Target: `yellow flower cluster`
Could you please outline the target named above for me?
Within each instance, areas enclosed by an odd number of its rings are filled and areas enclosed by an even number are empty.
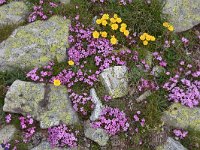
[[[61,84],[60,80],[58,79],[54,79],[54,86],[60,86]]]
[[[149,41],[154,41],[157,39],[155,37],[150,35],[146,33],[143,33],[140,37],[140,41],[141,39],[143,41],[143,45],[146,45],[144,46],[148,45]]]
[[[169,31],[174,31],[174,27],[169,23],[168,22],[164,22],[163,25],[164,27],[168,28]]]
[[[69,60],[68,63],[68,65],[73,66],[74,65],[74,61],[73,60]]]
[[[129,30],[127,30],[127,25],[124,23],[122,23],[122,19],[116,14],[112,15],[114,16],[110,18],[109,14],[103,14],[101,18],[96,20],[96,23],[99,25],[107,26],[108,24],[111,28],[111,29],[115,31],[119,29],[119,31],[123,33],[126,36],[130,35],[129,34]],[[93,38],[99,38],[101,35],[101,37],[106,38],[108,35],[109,34],[105,31],[100,32],[96,31],[94,31],[93,34]],[[118,43],[118,40],[117,39],[113,34],[110,39],[111,44],[113,44],[113,45]]]

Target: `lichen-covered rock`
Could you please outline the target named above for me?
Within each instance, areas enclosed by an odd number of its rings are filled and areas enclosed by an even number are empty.
[[[166,140],[166,144],[165,142],[162,146],[157,147],[156,150],[188,150],[184,147],[183,146],[180,142],[174,140],[173,138],[169,137],[168,136],[167,142]]]
[[[58,147],[52,148],[49,143],[50,142],[44,141],[42,142],[38,145],[38,146],[31,149],[32,150],[80,150],[77,148],[56,148]]]
[[[15,127],[16,126],[10,125],[8,125],[6,126],[0,130],[0,144],[4,142],[9,142],[13,137],[17,130]],[[3,150],[3,147],[2,149],[0,145],[0,150]]]
[[[182,128],[187,129],[189,127],[193,128],[192,129],[200,131],[200,109],[198,108],[192,108],[192,109],[188,107],[182,105],[178,103],[174,103],[174,104],[170,106],[170,108],[166,111],[164,113],[162,117],[162,121],[164,121],[167,125],[178,128]]]
[[[162,0],[165,2],[165,6],[164,7],[163,12],[170,15],[169,20],[170,18],[171,23],[174,25],[175,29],[176,32],[180,32],[185,31],[200,23],[200,1],[198,0]]]
[[[97,129],[92,128],[89,122],[86,122],[84,126],[84,131],[85,137],[86,137],[97,143],[101,146],[105,146],[107,143],[109,139],[109,136],[104,129],[99,128]]]
[[[55,59],[59,62],[66,60],[66,49],[68,46],[67,40],[70,21],[58,16],[52,16],[49,20],[45,21],[37,21],[27,25],[26,26],[22,26],[16,29],[8,39],[0,43],[0,70],[8,70],[14,67],[19,67],[23,68],[30,67],[40,67],[47,64],[50,61]]]
[[[6,4],[0,7],[0,26],[15,24],[16,24],[16,25],[21,23],[25,21],[26,17],[26,16],[29,12],[28,13],[28,8],[26,4],[24,2],[20,1],[14,1],[7,4]]]
[[[128,79],[127,72],[128,74],[127,67],[125,66],[115,66],[105,69],[100,75],[100,79],[103,85],[104,85],[110,96],[112,96],[112,98],[119,98],[124,96],[127,95],[128,91]]]
[[[99,98],[98,97],[94,88],[93,87],[90,91],[90,96],[93,98],[91,99],[92,101],[95,105],[95,107],[90,117],[90,120],[93,121],[97,120],[99,117],[103,108],[103,106]]]
[[[39,121],[40,121],[40,127],[42,128],[46,128],[57,125],[62,121],[64,123],[69,125],[78,123],[78,117],[76,113],[73,109],[71,105],[71,101],[69,100],[67,90],[65,86],[61,86],[57,87],[51,84],[46,85],[42,83],[36,83],[20,81],[21,80],[16,80],[11,86],[8,91],[5,98],[5,103],[2,109],[6,112],[19,113],[24,115],[29,114],[35,119]]]
[[[65,4],[69,4],[70,2],[70,0],[60,0],[61,3]]]
[[[157,77],[159,77],[162,73],[166,73],[164,72],[166,71],[164,67],[156,65],[157,66],[154,66],[152,70],[152,74]]]

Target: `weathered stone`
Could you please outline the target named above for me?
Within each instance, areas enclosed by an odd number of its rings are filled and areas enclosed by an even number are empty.
[[[64,123],[69,125],[73,124],[78,123],[78,117],[76,113],[73,109],[71,105],[71,101],[69,100],[67,90],[65,86],[61,86],[57,87],[51,84],[46,85],[42,83],[38,83],[26,82],[18,80],[16,80],[11,86],[8,91],[5,98],[5,103],[3,107],[3,110],[7,112],[18,113],[20,113],[24,115],[29,114],[35,119],[39,121],[40,121],[40,127],[42,128],[46,128],[57,125],[62,121]]]
[[[69,4],[70,2],[70,0],[60,0],[61,3],[65,4]]]
[[[103,85],[104,85],[110,96],[112,96],[112,98],[119,98],[124,96],[128,94],[128,84],[127,67],[125,66],[116,66],[105,69],[100,75],[100,79]]]
[[[109,139],[109,136],[104,129],[99,128],[97,129],[92,128],[89,122],[86,122],[85,124],[84,131],[85,137],[86,137],[92,140],[97,143],[101,146],[105,146],[107,143]]]
[[[156,150],[188,150],[184,147],[183,146],[180,142],[174,140],[173,138],[169,137],[168,138],[165,144],[156,148]]]
[[[49,143],[50,142],[44,141],[42,142],[38,145],[38,146],[31,149],[32,150],[80,150],[77,148],[56,148],[58,147],[52,148]]]
[[[165,73],[166,70],[164,70],[166,69],[160,66],[157,65],[153,67],[152,71],[153,75],[156,75],[154,76],[159,77],[161,73]]]
[[[145,56],[146,54],[145,58],[145,62],[151,67],[152,65],[153,57],[152,52],[148,51],[146,51]]]
[[[182,105],[178,103],[174,103],[174,104],[170,106],[170,108],[166,111],[164,113],[162,117],[162,121],[164,121],[164,123],[170,126],[178,128],[182,128],[187,129],[189,127],[193,128],[192,129],[200,131],[200,117],[199,119],[200,113],[200,109],[198,108],[192,108],[192,109],[188,107]]]
[[[99,98],[98,97],[94,88],[93,87],[90,91],[90,96],[92,97],[92,101],[95,105],[95,107],[90,117],[90,120],[93,121],[97,120],[99,117],[101,113],[101,111],[103,108],[103,106]]]
[[[174,26],[176,32],[180,32],[185,31],[200,23],[200,1],[198,0],[192,0],[192,3],[191,0],[162,0],[165,2],[165,6],[164,7],[163,12],[170,15],[169,19]]]
[[[3,129],[0,130],[0,144],[4,142],[9,142],[13,137],[17,130],[15,127],[16,126],[10,125],[5,126]],[[0,145],[0,150],[3,150],[3,147],[2,149]]]
[[[25,21],[26,17],[29,12],[28,13],[28,8],[26,4],[24,2],[20,1],[14,1],[7,4],[6,4],[0,7],[0,26],[15,24],[16,24],[16,25],[21,23]]]
[[[44,65],[48,64],[48,62],[55,59],[59,62],[65,61],[66,57],[66,49],[68,46],[67,38],[68,36],[69,25],[70,21],[62,18],[64,17],[52,16],[49,20],[45,21],[37,21],[27,25],[26,26],[22,26],[16,29],[8,39],[0,43],[0,70],[8,70],[14,67],[19,67],[23,68],[30,67],[40,67]]]
[[[137,102],[141,102],[151,95],[153,93],[149,90],[147,91],[146,91],[136,99]]]

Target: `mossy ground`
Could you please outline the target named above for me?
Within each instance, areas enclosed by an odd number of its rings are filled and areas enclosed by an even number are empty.
[[[99,17],[102,12],[112,14],[117,13],[134,33],[146,32],[157,37],[157,41],[156,42],[144,48],[144,46],[139,41],[137,45],[127,46],[133,50],[138,50],[140,58],[145,58],[146,54],[146,51],[152,51],[157,50],[163,53],[168,65],[167,69],[171,71],[175,70],[179,61],[183,59],[189,62],[193,62],[196,57],[194,54],[193,49],[198,53],[200,43],[196,36],[199,33],[195,32],[200,29],[199,26],[193,29],[179,34],[166,34],[166,30],[163,28],[162,23],[167,20],[167,16],[162,13],[163,4],[158,0],[152,0],[150,5],[145,2],[147,1],[139,0],[135,0],[133,4],[124,6],[112,1],[105,4],[96,4],[92,3],[88,0],[71,0],[70,5],[64,5],[54,10],[55,14],[65,16],[70,19],[75,17],[76,15],[80,15],[80,21],[86,26],[91,26],[95,16]],[[125,112],[129,118],[131,120],[135,112],[139,110],[141,111],[143,116],[146,120],[146,126],[139,134],[132,136],[130,130],[128,133],[120,134],[121,139],[126,141],[127,147],[128,150],[136,149],[141,150],[145,150],[152,149],[154,144],[151,138],[154,133],[162,133],[163,125],[160,119],[163,111],[170,105],[165,95],[165,91],[160,90],[153,93],[147,100],[140,103],[136,103],[135,100],[141,93],[134,93],[134,95],[129,95],[124,98],[112,100],[109,102],[103,102],[103,103],[113,107],[117,107]],[[7,86],[9,86],[17,79],[26,81],[25,70],[18,69],[10,72],[0,72],[0,122],[0,126],[5,123],[5,114],[2,110],[4,98],[7,90]],[[134,64],[130,63],[129,79],[130,90],[134,90],[134,86],[138,83],[138,80],[142,77],[148,78],[148,74],[143,71],[138,69]],[[192,129],[189,129],[189,136],[181,143],[186,147],[188,147],[193,150],[199,149],[200,141],[200,134]],[[1,32],[0,43],[7,38],[17,26],[11,24],[10,26],[0,27],[0,34]],[[93,87],[97,90],[97,95],[102,99],[105,94],[107,94],[106,91],[100,83],[98,83]],[[62,70],[66,67],[66,62],[62,63],[56,63],[54,70],[54,75],[58,74]],[[162,47],[166,39],[176,39],[176,44],[168,49]],[[73,89],[79,93],[81,93],[89,90],[89,88],[84,88],[84,84],[77,84]],[[168,78],[165,74],[161,74],[156,80],[160,84],[165,82]],[[185,48],[180,39],[183,36],[190,40],[190,45]],[[88,68],[92,70],[96,69],[91,58],[88,58]],[[101,148],[96,143],[90,142],[92,150],[97,150]],[[126,45],[126,40],[120,37],[122,44]],[[138,145],[139,139],[143,139],[143,145]],[[19,122],[14,118],[14,123],[18,127]],[[27,0],[32,3],[39,1],[37,0]],[[187,52],[192,52],[192,55],[186,55]],[[124,134],[128,134],[131,139],[127,138]],[[82,127],[75,127],[76,129],[80,129],[82,132]],[[15,118],[18,118],[17,114]],[[170,134],[166,132],[165,134]],[[79,141],[85,142],[81,140]]]

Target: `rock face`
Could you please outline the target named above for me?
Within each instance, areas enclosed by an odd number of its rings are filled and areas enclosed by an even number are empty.
[[[41,142],[38,146],[31,149],[32,150],[78,150],[78,148],[51,148],[50,144],[46,141],[42,141],[44,142]]]
[[[188,150],[184,147],[183,146],[180,142],[174,140],[173,138],[169,137],[168,138],[165,144],[157,148],[156,150]]]
[[[0,7],[0,26],[7,25],[15,24],[19,24],[25,21],[26,17],[26,15],[28,15],[29,11],[28,13],[28,8],[26,4],[25,3],[21,1],[17,2],[18,1],[14,1],[7,4],[6,4]]]
[[[103,108],[103,106],[99,98],[98,97],[94,88],[93,87],[90,91],[90,96],[92,97],[92,101],[95,105],[95,107],[90,117],[90,120],[93,121],[97,120],[99,117],[101,113],[101,111]]]
[[[16,80],[11,86],[8,91],[5,98],[5,103],[3,107],[3,110],[7,112],[18,113],[20,113],[24,115],[29,114],[35,119],[39,121],[40,121],[40,127],[42,128],[46,128],[57,125],[62,121],[64,123],[69,125],[72,124],[78,123],[78,117],[71,105],[71,101],[69,100],[67,90],[65,86],[62,86],[56,87],[53,85],[48,84],[48,85],[41,83],[23,82],[25,81]]]
[[[168,14],[171,16],[169,17],[172,24],[174,25],[175,29],[176,32],[180,32],[185,31],[200,23],[200,1],[198,0],[162,0],[166,3],[164,7],[164,13]]]
[[[91,127],[89,122],[86,122],[84,129],[84,131],[85,137],[86,137],[92,140],[97,143],[101,146],[105,146],[107,143],[109,139],[109,135],[107,134],[105,130],[98,128],[99,129],[95,129]]]
[[[4,141],[8,142],[9,141],[12,139],[17,130],[15,127],[16,126],[10,125],[5,126],[3,129],[0,130],[0,144]],[[0,145],[0,150],[2,150],[1,147]]]
[[[128,84],[127,67],[125,66],[114,66],[116,67],[111,67],[104,70],[100,75],[100,79],[103,85],[104,85],[110,96],[112,96],[112,98],[119,98],[125,96],[128,92]]]
[[[55,59],[59,62],[66,60],[66,55],[65,55],[68,44],[67,40],[70,21],[62,18],[64,17],[52,16],[49,20],[45,21],[37,21],[32,23],[25,26],[22,26],[16,29],[8,39],[0,43],[0,70],[6,70],[10,69],[14,66],[15,67],[19,67],[23,68],[28,67],[39,67],[45,65],[50,61]]]
[[[69,4],[70,2],[70,0],[60,0],[61,3],[65,4]]]
[[[198,108],[192,108],[192,109],[188,107],[182,105],[178,103],[174,103],[174,104],[170,106],[170,108],[166,111],[164,113],[162,117],[162,120],[167,124],[173,127],[182,128],[187,129],[189,127],[194,128],[192,129],[200,131],[200,109]]]

